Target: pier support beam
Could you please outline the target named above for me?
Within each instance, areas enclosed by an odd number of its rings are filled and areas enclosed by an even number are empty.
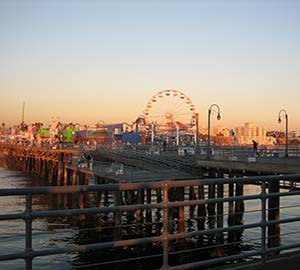
[[[224,255],[224,245],[223,247],[224,241],[224,236],[222,232],[221,233],[217,233],[216,238],[216,242],[217,246],[215,250],[214,255],[216,257],[223,257]],[[217,205],[217,228],[223,228],[223,223],[224,207],[224,203],[222,202],[218,202]],[[217,184],[217,198],[223,198],[224,196],[224,184]],[[217,178],[222,178],[225,176],[224,175],[223,171],[219,170],[218,170],[217,174]]]
[[[114,231],[114,241],[122,240],[121,239],[121,224],[122,212],[116,212],[114,213],[114,217],[115,223],[114,221],[115,226]],[[116,206],[120,206],[121,204],[122,199],[121,196],[121,191],[116,191],[113,193],[114,199],[114,205]]]
[[[198,230],[204,230],[205,228],[206,211],[205,204],[200,204],[199,206],[198,204],[197,214],[198,218],[197,219],[197,226]],[[198,188],[198,200],[201,200],[205,198],[204,187],[204,185],[199,185]],[[203,236],[200,236],[199,239],[202,243],[203,237]]]
[[[280,224],[274,224],[276,225],[272,225],[268,226],[268,246],[269,248],[276,247],[281,245],[280,230]],[[280,198],[278,197],[272,197],[268,199],[268,210],[269,208],[268,215],[268,220],[270,221],[275,220],[279,220],[280,214]],[[269,193],[275,193],[279,192],[279,180],[275,180],[277,181],[269,181]],[[275,253],[279,255],[279,252]]]
[[[234,212],[234,202],[232,201],[231,200],[228,204],[228,217],[227,221],[228,227],[233,226],[235,225],[234,217],[235,219]],[[230,183],[229,185],[228,183],[228,197],[230,198],[234,197],[234,183]],[[228,243],[230,243],[234,242],[234,232],[230,232],[232,231],[228,232]],[[234,176],[234,175],[231,171],[229,174],[229,178],[233,178]],[[230,248],[232,248],[231,245]]]

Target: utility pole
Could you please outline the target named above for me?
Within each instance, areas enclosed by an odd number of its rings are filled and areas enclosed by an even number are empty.
[[[24,119],[25,109],[25,102],[23,102],[22,111],[22,123],[24,123]]]

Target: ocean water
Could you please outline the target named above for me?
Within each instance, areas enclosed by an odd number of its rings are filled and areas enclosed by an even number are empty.
[[[56,247],[62,247],[66,244],[71,245],[74,234],[71,230],[63,230],[67,226],[58,220],[50,220],[42,219],[33,221],[33,248],[36,249]],[[7,254],[24,251],[25,245],[25,222],[21,220],[0,221],[0,254]],[[37,185],[40,184],[40,180],[27,176],[21,172],[0,168],[0,188],[19,188]],[[64,255],[59,255],[36,258],[33,261],[33,269],[72,269],[72,265],[68,262],[75,256],[62,254]],[[24,196],[9,196],[7,197],[0,197],[0,213],[5,214],[20,213],[24,211],[25,207],[25,200]],[[0,269],[14,270],[23,269],[25,268],[24,260],[20,259],[21,260],[5,261],[0,262]],[[41,196],[33,198],[33,207],[36,209],[50,209],[46,199]],[[68,243],[67,239],[71,240]]]
[[[33,220],[33,248],[37,250],[48,248],[56,248],[96,242],[99,233],[95,227],[95,223],[86,221],[84,225],[77,220],[79,219],[72,217],[66,218],[49,218]],[[161,249],[152,245],[147,251],[141,249],[125,248],[117,251],[113,251],[78,254],[63,254],[44,257],[38,257],[33,260],[33,269],[45,270],[46,269],[56,270],[67,269],[111,269],[112,265],[103,263],[113,258],[121,260],[125,258],[143,256],[150,254],[148,253],[161,255]],[[23,220],[13,220],[9,221],[0,221],[0,254],[7,254],[24,251],[25,245],[25,224]],[[26,175],[21,172],[0,168],[0,188],[17,188],[47,185],[44,181],[35,177]],[[246,252],[249,250],[254,250],[260,248],[260,238],[261,232],[259,228],[243,230],[238,246],[239,252]],[[50,210],[59,208],[63,208],[64,203],[69,202],[70,198],[42,196],[33,196],[33,210]],[[24,212],[25,199],[23,196],[13,196],[9,197],[0,197],[0,214],[16,213]],[[300,215],[300,196],[285,197],[281,199],[281,218],[295,217]],[[281,225],[281,240],[282,244],[290,244],[300,242],[300,222]],[[260,200],[245,201],[245,212],[243,216],[243,223],[246,224],[259,221],[261,217],[260,206]],[[133,269],[152,269],[159,268],[161,264],[161,260],[152,259],[152,264],[148,263],[144,264],[139,260],[134,260],[127,266]],[[24,260],[14,260],[12,261],[0,261],[0,269],[14,270],[25,269],[25,265]],[[185,211],[187,231],[192,231],[196,229],[197,225],[197,220],[190,216],[189,208]],[[245,186],[244,194],[256,194],[260,193],[260,186]],[[108,235],[112,235],[112,229],[109,229],[109,225],[110,214],[103,219],[109,221],[105,224],[108,228],[102,235],[107,235],[107,240],[110,240]],[[193,249],[199,248],[192,240],[186,245]],[[116,269],[124,269],[124,264],[120,263],[113,266]],[[134,237],[135,230],[127,231],[128,236]],[[227,217],[225,214],[224,219],[224,224],[227,224]],[[224,208],[224,213],[227,213],[227,204]],[[153,219],[159,220],[159,217],[153,217]],[[157,234],[160,233],[158,228]]]

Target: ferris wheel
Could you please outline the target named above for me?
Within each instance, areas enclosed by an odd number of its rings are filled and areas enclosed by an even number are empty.
[[[187,129],[193,127],[195,124],[195,108],[190,98],[183,93],[177,90],[163,90],[153,95],[146,105],[146,107],[143,113],[144,113],[146,121],[149,124],[154,123],[158,126],[162,126],[170,128],[173,128],[177,126],[181,129]]]

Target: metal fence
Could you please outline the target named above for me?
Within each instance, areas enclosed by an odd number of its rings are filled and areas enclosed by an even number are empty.
[[[26,270],[32,269],[32,263],[35,257],[46,256],[56,254],[80,252],[137,245],[156,242],[161,243],[163,252],[163,263],[160,269],[189,269],[253,257],[254,256],[261,256],[263,266],[268,254],[284,250],[300,248],[300,243],[289,244],[270,247],[267,246],[268,241],[267,230],[271,225],[291,223],[300,221],[300,215],[289,218],[279,218],[272,220],[268,219],[268,210],[267,201],[273,198],[279,198],[300,195],[300,191],[276,192],[270,192],[269,187],[270,183],[277,181],[285,181],[300,182],[300,175],[287,175],[285,176],[262,176],[245,178],[211,179],[207,179],[180,181],[167,181],[146,183],[112,184],[84,186],[70,186],[42,187],[11,189],[0,189],[0,196],[18,196],[22,195],[26,197],[26,205],[24,213],[10,214],[0,214],[0,221],[20,219],[24,220],[25,224],[25,248],[23,252],[8,254],[0,254],[0,261],[7,260],[24,259],[26,262]],[[60,248],[50,248],[38,250],[33,249],[32,243],[33,239],[32,222],[35,219],[49,217],[57,217],[88,214],[106,213],[110,212],[117,213],[149,209],[162,209],[163,214],[162,217],[163,223],[161,234],[153,237],[146,237],[116,241],[104,242]],[[256,228],[260,230],[259,249],[252,251],[205,260],[178,265],[169,266],[170,242],[174,240],[185,239],[207,235],[218,235],[241,230],[251,229]],[[260,219],[248,224],[244,224],[220,227],[210,229],[206,228],[202,230],[188,231],[178,233],[170,231],[169,226],[170,221],[169,214],[170,209],[182,207],[215,204],[221,206],[224,210],[224,203],[259,200],[260,204],[259,212],[260,214]],[[39,194],[56,194],[89,193],[104,191],[117,192],[135,190],[143,190],[146,189],[161,189],[163,193],[162,202],[127,205],[116,205],[108,207],[60,210],[38,211],[33,210],[32,203],[32,196]],[[249,195],[224,196],[213,198],[208,198],[177,201],[170,201],[169,194],[170,189],[179,188],[218,185],[229,185],[232,184],[260,184],[260,193]]]
[[[126,152],[126,151],[143,153],[149,155],[158,155],[171,156],[183,159],[192,158],[207,159],[209,154],[209,159],[216,160],[243,161],[248,162],[251,158],[255,157],[261,159],[274,160],[285,157],[285,146],[281,145],[275,146],[260,146],[255,153],[251,146],[222,146],[216,145],[209,148],[204,144],[186,146],[182,145],[178,146],[164,146],[160,144],[148,145],[144,145],[120,145],[112,146],[98,145],[96,150],[99,151]],[[288,151],[289,158],[300,158],[300,146],[289,146]]]

